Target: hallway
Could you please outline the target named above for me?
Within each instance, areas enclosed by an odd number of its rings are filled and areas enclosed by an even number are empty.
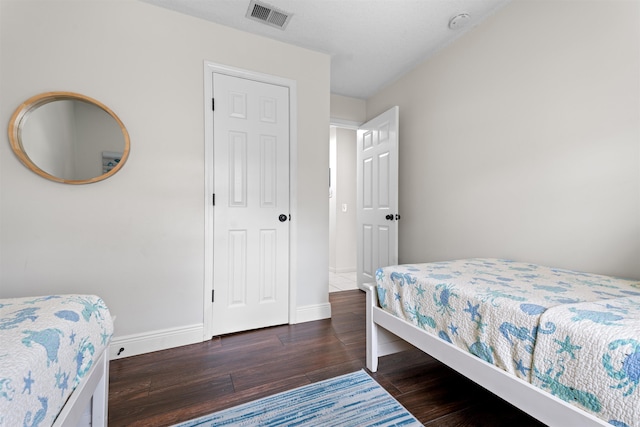
[[[329,292],[335,292],[358,289],[357,284],[357,272],[339,273],[334,273],[330,271],[329,274]]]

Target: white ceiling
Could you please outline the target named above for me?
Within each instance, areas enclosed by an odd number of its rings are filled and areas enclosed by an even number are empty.
[[[143,0],[143,1],[220,24],[331,55],[331,93],[365,99],[391,83],[449,43],[478,24],[511,0],[267,0],[262,2],[292,14],[290,21],[284,30],[272,27],[245,17],[251,0]],[[467,13],[470,17],[468,26],[452,30],[448,27],[449,19],[461,13]]]

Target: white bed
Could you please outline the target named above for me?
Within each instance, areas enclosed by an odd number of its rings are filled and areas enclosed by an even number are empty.
[[[107,427],[108,423],[108,393],[109,371],[109,362],[108,351],[103,351],[93,366],[84,379],[71,395],[57,417],[52,427]]]
[[[52,295],[41,297],[0,299],[0,427],[33,426],[77,427],[82,426],[107,427],[107,409],[108,395],[109,369],[108,347],[113,331],[113,322],[108,309],[100,298],[92,295]]]
[[[463,282],[473,282],[484,290],[489,276],[483,268],[484,264],[500,264],[499,286],[513,287],[514,278],[523,276],[522,269],[532,268],[546,271],[525,274],[541,293],[533,297],[535,304],[523,304],[529,307],[538,307],[541,315],[554,307],[573,307],[569,304],[595,304],[601,299],[629,297],[637,301],[640,294],[640,282],[622,280],[618,289],[618,279],[542,267],[529,264],[524,265],[502,260],[476,259],[405,266],[394,266],[379,270],[376,283],[361,285],[367,296],[367,367],[373,372],[377,371],[379,357],[408,348],[407,342],[430,355],[546,424],[559,427],[624,426],[638,425],[638,404],[626,409],[632,422],[622,422],[602,419],[549,393],[543,384],[532,385],[530,375],[518,377],[472,353],[470,348],[451,340],[437,318],[458,319],[463,309],[453,303],[468,304],[468,297],[462,288]],[[633,389],[636,379],[612,382],[611,389],[627,393],[633,391],[635,402],[640,398],[640,389]],[[440,300],[435,293],[430,294],[419,280],[424,276],[431,276],[433,289],[447,289],[447,300]],[[434,319],[424,320],[427,315],[416,316],[414,307],[431,305],[430,309]],[[556,332],[565,333],[568,329],[556,324],[540,335],[548,339]],[[502,293],[493,288],[486,302],[498,308],[504,300],[492,298]],[[406,301],[412,289],[425,296],[422,301]],[[384,290],[384,280],[397,284],[396,290]],[[509,278],[504,274],[505,266],[514,267],[515,275]],[[548,272],[559,285],[555,287],[544,281]],[[498,341],[490,343],[492,354],[499,354]],[[572,288],[571,280],[578,285],[571,295],[565,288]],[[517,290],[505,299],[512,300],[521,291]],[[501,337],[510,342],[517,340],[505,334]],[[633,318],[631,334],[637,324]],[[528,351],[533,354],[535,342]],[[569,308],[571,314],[577,312],[575,308]],[[495,325],[482,327],[498,329]],[[514,330],[527,331],[526,327]],[[449,275],[450,270],[459,274]],[[563,387],[558,381],[554,386]],[[550,289],[551,293],[544,295]]]

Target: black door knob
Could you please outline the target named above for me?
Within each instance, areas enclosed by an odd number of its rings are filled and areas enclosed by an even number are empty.
[[[279,221],[281,222],[285,222],[287,220],[287,216],[284,214],[280,214],[279,217]]]
[[[389,214],[384,217],[388,220],[393,220],[394,218],[395,217],[391,214]]]

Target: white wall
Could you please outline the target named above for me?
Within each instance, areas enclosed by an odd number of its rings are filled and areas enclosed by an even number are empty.
[[[0,3],[1,19],[0,121],[6,124],[15,108],[28,97],[45,91],[62,90],[81,93],[103,102],[122,119],[131,137],[131,154],[124,168],[109,180],[82,186],[71,186],[48,181],[27,170],[11,152],[6,135],[0,147],[0,297],[72,292],[100,294],[117,317],[116,336],[143,337],[160,331],[155,344],[170,345],[162,339],[162,332],[196,331],[203,323],[204,255],[204,161],[203,60],[296,80],[298,113],[297,181],[293,189],[297,194],[297,237],[293,267],[297,309],[328,305],[328,215],[327,184],[329,125],[329,56],[245,33],[132,0],[36,1],[4,0]]]
[[[365,122],[367,105],[365,100],[343,96],[341,95],[331,94],[330,100],[331,104],[331,120],[352,122],[360,124]]]
[[[356,192],[357,188],[356,173],[357,163],[356,154],[357,138],[356,131],[351,129],[336,128],[336,160],[335,199],[336,231],[335,266],[335,273],[353,272],[357,271],[357,253]]]
[[[331,122],[338,126],[331,129],[330,154],[332,177],[333,195],[330,199],[330,270],[338,273],[356,271],[357,267],[357,257],[356,193],[356,134],[355,127],[366,120],[366,101],[360,99],[331,94]],[[342,211],[343,203],[347,203],[347,212]]]
[[[593,272],[640,278],[640,14],[638,1],[561,1],[519,0],[510,4],[426,62],[367,101],[367,117],[372,117],[395,105],[400,105],[400,262],[409,263],[480,256],[509,258]]]

